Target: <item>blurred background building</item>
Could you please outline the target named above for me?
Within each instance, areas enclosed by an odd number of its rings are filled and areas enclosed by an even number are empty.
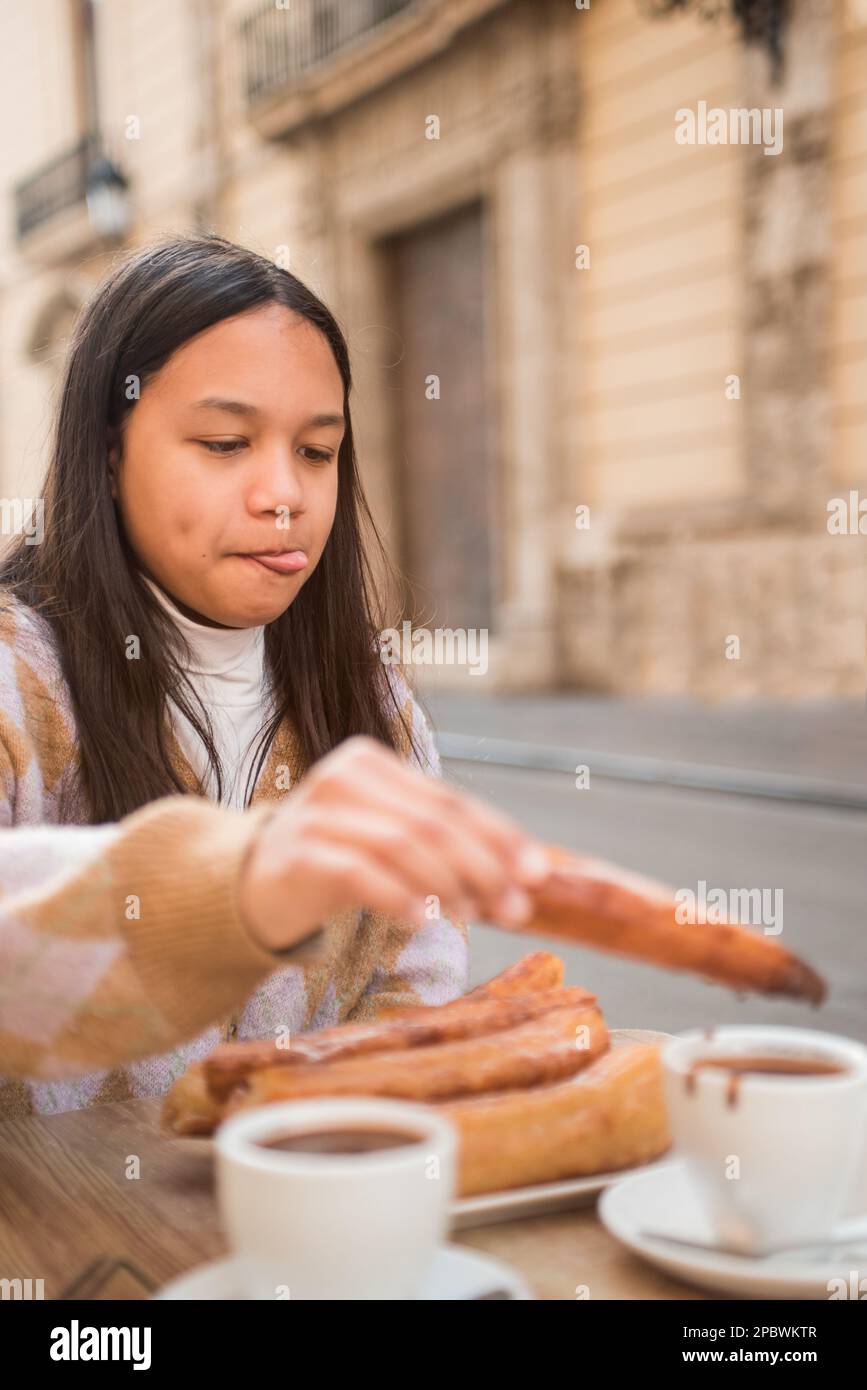
[[[737,6],[654,0],[270,0],[2,0],[0,7],[0,490],[6,497],[39,495],[58,377],[75,312],[119,252],[169,230],[212,229],[284,263],[328,300],[351,341],[361,464],[375,510],[427,626],[490,630],[488,691],[568,689],[619,694],[797,698],[865,693],[866,533],[829,534],[829,500],[867,497],[867,0],[757,0]],[[676,113],[711,108],[783,111],[783,149],[769,155],[762,144],[679,144]]]

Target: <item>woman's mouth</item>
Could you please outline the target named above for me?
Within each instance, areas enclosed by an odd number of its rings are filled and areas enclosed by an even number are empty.
[[[280,574],[289,574],[297,572],[305,568],[309,563],[307,554],[301,550],[294,550],[285,552],[243,554],[238,557],[255,563],[259,566]]]

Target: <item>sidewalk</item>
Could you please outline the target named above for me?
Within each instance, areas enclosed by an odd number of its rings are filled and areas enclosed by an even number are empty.
[[[843,791],[867,794],[867,708],[857,701],[814,701],[798,705],[763,702],[706,706],[687,700],[629,700],[564,694],[483,696],[440,691],[426,694],[422,687],[421,693],[446,756],[450,754],[448,735],[461,735],[461,751],[469,738],[473,757],[485,758],[485,741],[506,740],[521,744],[640,759],[659,759],[674,763],[714,767],[828,782]]]

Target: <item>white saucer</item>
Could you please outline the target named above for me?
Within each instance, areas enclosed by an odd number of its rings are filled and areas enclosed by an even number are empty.
[[[838,1298],[858,1298],[858,1280],[867,1277],[867,1262],[863,1254],[843,1252],[835,1262],[807,1260],[802,1253],[753,1257],[683,1248],[639,1234],[648,1229],[684,1239],[713,1242],[714,1234],[681,1160],[674,1159],[622,1180],[602,1193],[597,1209],[600,1220],[615,1237],[641,1257],[673,1275],[698,1286],[752,1298],[830,1299],[835,1291]],[[832,1237],[842,1239],[857,1226],[863,1232],[867,1224],[864,1217],[839,1222]],[[843,1281],[843,1285],[828,1285],[831,1280]],[[857,1244],[863,1248],[867,1243],[863,1237]]]
[[[466,1300],[493,1291],[503,1291],[509,1299],[533,1300],[533,1295],[521,1277],[507,1264],[463,1247],[445,1243],[439,1249],[419,1297],[422,1301]],[[171,1281],[153,1296],[159,1300],[245,1300],[245,1295],[238,1288],[234,1258],[226,1257],[202,1265]]]

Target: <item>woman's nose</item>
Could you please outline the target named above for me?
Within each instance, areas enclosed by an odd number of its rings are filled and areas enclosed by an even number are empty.
[[[261,454],[257,458],[248,498],[250,509],[257,512],[277,511],[282,508],[292,515],[301,510],[303,505],[303,487],[300,466],[289,448],[275,447]]]

